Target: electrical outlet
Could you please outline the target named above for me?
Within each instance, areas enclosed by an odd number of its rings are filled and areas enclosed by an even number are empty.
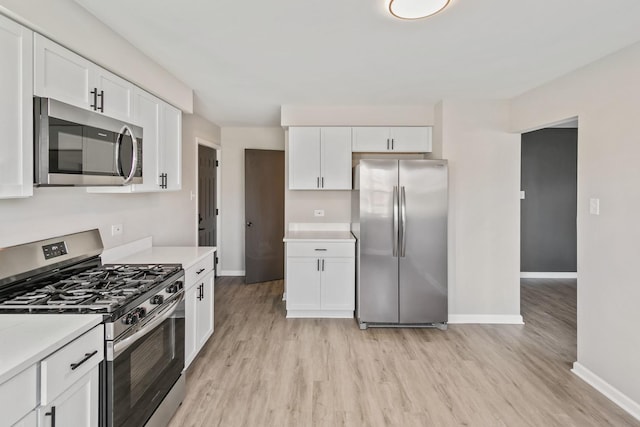
[[[314,216],[317,217],[323,217],[325,213],[324,210],[320,209],[316,209],[315,211],[314,209]]]
[[[122,235],[123,231],[123,225],[121,224],[115,224],[111,226],[111,235],[114,236]]]
[[[523,200],[525,199],[525,191],[520,191],[520,199]]]

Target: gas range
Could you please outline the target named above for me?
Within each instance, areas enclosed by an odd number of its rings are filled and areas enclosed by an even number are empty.
[[[174,281],[183,275],[181,266],[177,264],[167,264],[141,265],[129,264],[99,265],[99,261],[91,259],[86,261],[52,273],[38,279],[28,279],[0,292],[0,311],[24,311],[32,313],[41,312],[105,313],[112,317],[119,317],[129,311],[137,309],[136,302],[146,295],[156,306],[164,303],[165,295],[154,297],[159,294],[174,294],[181,289]],[[145,315],[141,310],[137,310],[141,318]],[[170,284],[163,288],[166,283]]]
[[[180,264],[122,264],[102,265],[100,257],[103,247],[98,229],[82,232],[0,249],[0,313],[23,313],[27,314],[52,313],[63,315],[70,313],[102,314],[104,331],[104,360],[100,365],[100,425],[104,427],[138,427],[144,425],[159,425],[157,419],[167,420],[166,411],[173,411],[183,399],[185,382],[183,377],[185,340],[183,270]]]

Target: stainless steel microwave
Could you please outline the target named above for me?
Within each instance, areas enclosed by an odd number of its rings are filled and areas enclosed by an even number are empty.
[[[34,182],[36,186],[115,186],[142,183],[142,146],[143,128],[73,106],[48,98],[34,97],[34,134],[35,138],[34,157]]]

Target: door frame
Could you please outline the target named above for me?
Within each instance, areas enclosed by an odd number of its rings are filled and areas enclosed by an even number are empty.
[[[199,202],[199,163],[198,158],[199,146],[203,146],[214,149],[216,152],[216,159],[221,165],[222,161],[222,147],[219,143],[215,143],[199,137],[196,137],[195,164],[195,195],[192,194],[191,200],[195,200],[196,212],[196,218],[197,218]],[[221,166],[216,168],[216,206],[220,213],[220,214],[216,216],[216,238],[215,245],[217,249],[216,254],[221,264],[221,260],[219,244],[222,239],[221,216],[222,211],[221,200]],[[198,231],[199,226],[196,219],[194,230],[196,246],[198,246],[199,230]],[[216,273],[219,269],[214,265]]]

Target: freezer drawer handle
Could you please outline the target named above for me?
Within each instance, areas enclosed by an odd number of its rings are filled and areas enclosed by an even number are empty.
[[[316,248],[315,251],[327,251],[327,249],[321,248]]]

